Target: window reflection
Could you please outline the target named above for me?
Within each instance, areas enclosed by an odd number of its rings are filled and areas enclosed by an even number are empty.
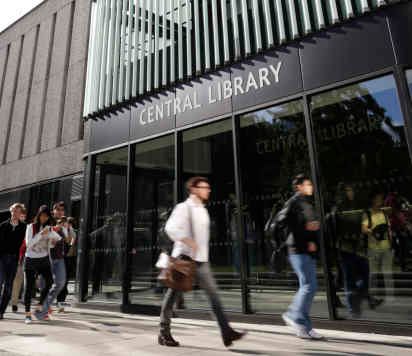
[[[131,273],[131,288],[129,292],[129,299],[132,304],[150,304],[159,305],[164,289],[157,281],[158,269],[155,268],[155,264],[162,249],[170,253],[172,243],[163,230],[164,225],[173,209],[174,200],[173,193],[174,171],[174,135],[168,136],[145,142],[136,144],[134,193],[133,210],[133,239],[131,249],[132,256]]]
[[[126,230],[125,225],[126,215],[126,185],[128,156],[127,147],[99,155],[96,159],[96,172],[94,198],[94,214],[92,224],[92,229],[89,235],[89,278],[91,291],[89,293],[91,297],[120,300],[121,296],[121,283],[123,276],[123,271],[125,258]]]
[[[291,184],[292,177],[299,173],[310,174],[310,168],[302,101],[298,100],[244,115],[240,117],[240,152],[242,172],[242,185],[245,204],[243,212],[249,275],[249,289],[252,310],[259,312],[276,313],[283,313],[290,302],[291,292],[296,290],[297,280],[287,261],[287,249],[283,249],[275,268],[270,263],[272,252],[280,245],[280,241],[273,241],[273,237],[264,231],[270,217],[280,211],[287,200],[293,194]],[[316,298],[313,308],[314,315],[327,316],[326,295],[322,280],[320,290]],[[323,274],[319,262],[318,275],[321,280]]]
[[[322,193],[325,201],[328,254],[329,260],[334,267],[336,296],[334,303],[341,315],[354,318],[405,320],[404,304],[410,302],[400,291],[401,281],[410,278],[406,271],[411,258],[412,238],[410,231],[410,207],[409,202],[412,196],[410,159],[408,153],[403,120],[400,110],[394,79],[391,75],[330,91],[312,98],[311,105],[322,184]]]
[[[236,310],[241,310],[239,245],[237,237],[236,212],[235,205],[236,201],[232,133],[232,120],[224,120],[219,122],[185,131],[183,135],[183,178],[181,182],[182,186],[186,180],[193,176],[204,176],[208,178],[212,187],[211,197],[207,207],[209,211],[211,222],[210,245],[210,262],[216,279],[222,292],[221,296],[227,309]],[[210,308],[209,304],[203,294],[195,292],[184,297],[187,304],[195,307]]]

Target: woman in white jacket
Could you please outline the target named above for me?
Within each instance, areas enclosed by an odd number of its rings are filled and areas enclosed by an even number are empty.
[[[50,262],[49,251],[52,244],[56,243],[62,237],[52,229],[52,217],[49,208],[43,204],[39,209],[33,223],[27,226],[25,241],[26,241],[26,248],[24,269],[25,287],[24,299],[26,316],[25,323],[31,323],[31,303],[32,293],[37,275],[41,275],[45,281],[45,287],[41,290],[40,303],[42,305],[52,285],[53,281]]]

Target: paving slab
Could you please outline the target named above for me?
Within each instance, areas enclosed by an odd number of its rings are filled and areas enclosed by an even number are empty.
[[[215,321],[211,321],[177,318],[173,320],[173,334],[182,343],[180,348],[168,348],[157,345],[158,318],[140,315],[131,315],[113,312],[71,308],[65,314],[54,314],[50,322],[35,322],[25,326],[23,313],[5,313],[5,319],[0,321],[0,356],[7,355],[16,356],[27,355],[52,356],[68,355],[72,356],[123,355],[149,356],[158,355],[176,356],[231,355],[269,355],[359,355],[363,356],[376,355],[389,355],[393,356],[412,355],[412,337],[348,332],[337,330],[318,330],[328,339],[324,341],[301,340],[295,337],[290,329],[284,326],[241,323],[233,323],[234,328],[248,332],[247,337],[228,349],[223,346]]]

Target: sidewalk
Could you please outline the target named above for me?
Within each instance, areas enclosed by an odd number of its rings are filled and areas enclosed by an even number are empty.
[[[412,337],[393,336],[345,332],[330,330],[318,330],[327,337],[328,341],[311,341],[296,339],[287,327],[238,323],[234,323],[235,328],[248,331],[248,336],[228,350],[222,344],[218,330],[214,321],[204,321],[184,319],[174,319],[174,337],[179,340],[182,346],[178,348],[166,348],[157,345],[158,318],[134,315],[126,315],[120,313],[70,308],[66,314],[53,314],[53,320],[49,322],[33,322],[30,326],[23,323],[23,313],[14,314],[6,313],[4,320],[0,321],[0,355],[71,355],[75,356],[88,355],[134,355],[138,356],[157,355],[194,355],[198,356],[207,355],[360,355],[388,355],[399,356],[412,354]]]

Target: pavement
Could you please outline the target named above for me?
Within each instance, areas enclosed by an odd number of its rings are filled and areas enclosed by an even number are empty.
[[[18,356],[23,355],[68,355],[72,356],[93,355],[134,355],[138,356],[165,355],[194,355],[198,356],[209,355],[343,355],[391,355],[395,356],[412,355],[412,337],[346,332],[335,330],[318,330],[328,339],[324,341],[317,341],[296,339],[289,327],[257,324],[233,323],[234,328],[248,332],[246,338],[236,343],[229,350],[223,346],[216,323],[212,320],[208,321],[177,318],[173,320],[173,335],[182,345],[177,348],[168,348],[157,345],[158,318],[146,316],[124,314],[115,312],[68,308],[65,314],[53,314],[52,320],[48,322],[35,321],[29,325],[24,324],[24,316],[22,312],[5,314],[5,319],[0,321],[0,355]]]

